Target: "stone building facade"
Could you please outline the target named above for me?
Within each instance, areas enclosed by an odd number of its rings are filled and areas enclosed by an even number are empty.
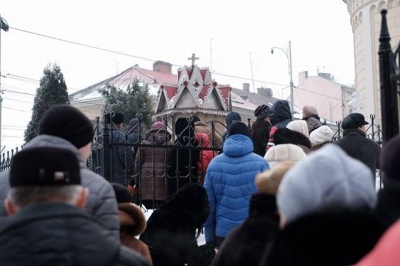
[[[387,19],[389,31],[391,38],[391,44],[392,48],[396,47],[400,41],[400,0],[341,0],[347,5],[354,38],[355,74],[355,83],[360,103],[361,111],[364,115],[375,114],[379,124],[381,124],[380,88],[379,67],[379,58],[378,54],[379,44],[379,39],[381,24],[381,16],[380,12],[383,8],[388,10]]]

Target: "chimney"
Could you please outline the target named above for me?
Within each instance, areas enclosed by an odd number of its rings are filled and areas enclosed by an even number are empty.
[[[332,77],[330,73],[318,73],[318,76],[329,80],[332,80]]]
[[[153,71],[164,73],[172,74],[172,64],[165,62],[161,61],[157,61],[153,63]]]
[[[249,92],[250,90],[250,83],[243,83],[243,90]]]
[[[271,88],[257,88],[257,93],[260,95],[268,97],[273,97],[273,92]]]

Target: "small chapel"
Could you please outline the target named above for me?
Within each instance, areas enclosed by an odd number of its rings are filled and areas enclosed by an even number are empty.
[[[185,66],[179,69],[178,72],[176,85],[172,85],[160,84],[158,92],[158,99],[156,104],[155,113],[153,116],[153,120],[162,120],[165,115],[169,116],[168,123],[170,128],[174,129],[175,121],[180,117],[186,117],[192,115],[196,115],[211,128],[210,121],[214,121],[215,131],[215,135],[222,135],[225,131],[225,117],[232,109],[230,92],[232,88],[228,85],[220,85],[214,80],[208,67],[202,68],[198,67],[194,62],[199,58],[192,54],[192,57],[188,58],[191,62],[191,66]]]

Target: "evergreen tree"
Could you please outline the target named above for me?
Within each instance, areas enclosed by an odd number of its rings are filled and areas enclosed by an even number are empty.
[[[38,130],[38,124],[45,111],[49,109],[52,105],[61,104],[69,104],[67,88],[63,75],[60,68],[57,64],[50,64],[43,70],[43,75],[40,81],[40,87],[37,89],[32,110],[32,116],[30,122],[29,122],[25,131],[24,138],[27,143],[29,141],[38,135],[37,128]]]
[[[152,97],[149,93],[148,86],[141,86],[138,80],[135,80],[126,90],[126,91],[119,88],[113,86],[109,86],[108,89],[103,91],[102,94],[106,100],[106,104],[104,109],[106,113],[112,112],[116,112],[120,113],[124,115],[124,123],[128,124],[130,120],[138,115],[142,116],[142,122],[147,126],[149,126],[151,122],[151,116],[153,112],[153,103],[154,99]]]

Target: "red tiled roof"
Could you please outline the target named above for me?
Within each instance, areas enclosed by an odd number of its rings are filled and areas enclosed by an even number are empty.
[[[176,95],[178,90],[178,88],[177,87],[169,86],[164,86],[164,90],[169,100],[173,98],[172,97]]]
[[[199,99],[203,99],[204,101],[204,97],[205,98],[207,94],[207,90],[211,87],[211,84],[207,85],[204,85],[199,95]]]
[[[202,78],[203,82],[204,81],[206,77],[207,69],[201,69],[200,71]]]

